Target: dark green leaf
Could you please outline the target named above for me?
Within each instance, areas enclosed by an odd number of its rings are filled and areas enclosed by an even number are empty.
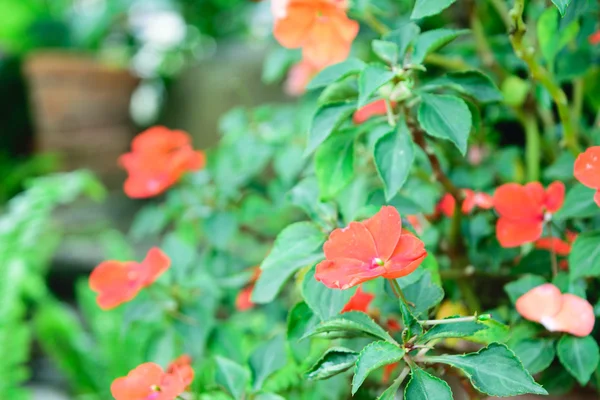
[[[438,14],[448,7],[453,4],[457,0],[416,0],[416,2],[411,15],[411,19],[418,19],[423,18],[429,16]]]
[[[420,31],[419,26],[411,22],[402,25],[397,29],[386,34],[383,38],[384,40],[393,42],[397,44],[399,58],[403,58],[408,48],[414,41],[417,37]]]
[[[583,337],[577,337],[565,334],[560,339],[557,346],[557,351],[558,357],[561,363],[574,378],[583,386],[587,384],[592,374],[596,369],[600,360],[599,350],[598,345],[593,337],[589,336]]]
[[[358,98],[358,87],[356,79],[352,78],[348,78],[331,84],[324,89],[320,95],[317,102],[319,107],[328,106],[326,105],[332,104],[356,102]]]
[[[321,320],[327,320],[339,314],[340,312],[348,302],[355,292],[356,288],[345,290],[333,289],[329,288],[315,279],[315,269],[313,266],[306,274],[302,286],[302,295],[308,305]]]
[[[306,222],[298,222],[287,227],[279,234],[270,253],[261,265],[262,273],[257,282],[252,295],[252,301],[261,304],[267,303],[273,300],[287,279],[301,267],[312,264],[322,258],[322,253],[321,249],[325,239],[324,233],[312,223]]]
[[[437,362],[447,364],[462,370],[469,379],[474,387],[481,392],[493,396],[514,396],[529,393],[546,395],[546,390],[535,382],[512,351],[502,344],[493,343],[476,353],[461,355],[452,355],[432,356],[428,357],[431,362]]]
[[[397,129],[390,132],[380,138],[377,142],[374,149],[374,157],[377,171],[384,184],[387,202],[393,198],[401,188],[408,176],[414,160],[414,154],[412,138],[404,120],[400,120]]]
[[[562,17],[563,16],[564,16],[568,7],[572,0],[551,0],[558,9]]]
[[[452,400],[453,398],[452,392],[448,384],[444,381],[426,372],[422,369],[415,366],[411,369],[411,378],[405,389],[404,398],[408,400]]]
[[[412,313],[418,318],[427,315],[427,311],[437,305],[444,297],[444,292],[442,288],[432,281],[432,275],[430,271],[426,271],[417,282],[407,286],[402,289],[407,300],[415,305],[410,307]]]
[[[394,79],[395,73],[382,65],[372,64],[362,70],[359,76],[359,95],[358,108],[362,107],[367,104],[373,93],[382,86]]]
[[[314,314],[308,305],[304,302],[298,302],[291,310],[288,315],[287,336],[290,346],[292,352],[298,361],[303,361],[308,355],[310,347],[310,341],[306,341],[300,342],[300,339],[308,332],[314,329],[315,326],[320,322],[318,317],[314,315]]]
[[[324,69],[315,76],[307,86],[306,89],[310,90],[330,85],[330,84],[340,80],[350,75],[357,74],[365,67],[365,63],[358,59],[354,58],[350,58],[338,64],[332,65]]]
[[[285,77],[288,70],[294,63],[300,60],[301,54],[299,50],[291,50],[278,45],[269,53],[265,59],[262,74],[262,81],[267,84],[270,84],[279,81]]]
[[[493,319],[489,319],[484,321],[478,322],[486,327],[486,329],[478,331],[471,336],[466,337],[465,339],[471,341],[487,345],[495,342],[500,343],[504,343],[509,339],[510,335],[510,327],[500,322]]]
[[[530,374],[534,375],[546,369],[551,364],[554,359],[556,354],[554,346],[555,344],[553,339],[526,339],[513,344],[511,348],[515,354],[521,361]]]
[[[248,386],[250,379],[250,374],[245,368],[235,362],[223,357],[218,356],[214,357],[217,365],[216,375],[215,376],[216,383],[223,387],[234,399],[239,400],[244,398],[246,387]]]
[[[373,342],[363,348],[357,359],[352,382],[352,394],[355,394],[369,374],[376,369],[389,364],[402,360],[405,354],[405,350],[395,345],[385,341],[376,341],[378,342]]]
[[[321,379],[326,379],[336,375],[349,369],[354,365],[358,357],[358,353],[346,348],[340,347],[336,347],[328,350],[306,373],[307,378],[316,380]]]
[[[466,154],[468,138],[471,130],[472,122],[471,114],[468,107],[464,101],[458,97],[446,95],[422,94],[422,101],[418,111],[418,119],[421,126],[429,135],[448,140],[454,143],[463,155]]]
[[[418,341],[420,343],[425,343],[434,339],[451,338],[460,338],[469,337],[482,330],[487,329],[487,326],[477,321],[468,321],[466,322],[460,322],[435,325],[424,334]],[[458,317],[450,317],[454,319]]]
[[[413,336],[421,334],[423,330],[416,317],[412,313],[407,304],[406,304],[401,300],[399,301],[402,318],[402,323],[403,329],[402,336],[404,343],[413,337]]]
[[[397,342],[380,326],[370,318],[367,314],[356,311],[353,311],[344,313],[329,320],[321,323],[312,330],[303,336],[308,337],[318,335],[324,335],[329,338],[338,337],[358,337],[360,336],[373,337],[387,341],[391,343]]]
[[[481,103],[496,102],[503,100],[502,94],[497,86],[488,76],[477,70],[464,71],[450,73],[441,78],[431,81],[425,85],[424,90],[431,88],[435,89],[439,87],[447,87],[455,90],[461,93],[472,97]]]
[[[563,207],[553,216],[557,219],[562,220],[572,218],[585,218],[598,215],[599,211],[598,205],[594,201],[595,190],[589,188],[577,182],[567,193]],[[569,170],[572,175],[572,168]]]
[[[510,299],[513,304],[516,303],[517,299],[530,290],[545,283],[547,283],[545,279],[540,276],[534,275],[525,275],[519,279],[505,285],[504,288]]]
[[[390,41],[376,40],[372,40],[372,46],[373,52],[382,60],[390,64],[395,64],[398,59],[398,45],[395,43]]]
[[[311,154],[314,150],[318,148],[320,144],[328,138],[334,130],[340,126],[356,109],[356,104],[345,102],[328,104],[318,109],[312,121],[309,131],[308,143],[305,152],[305,156]]]
[[[258,390],[262,388],[265,380],[272,374],[285,366],[287,361],[285,343],[283,335],[278,335],[267,342],[259,346],[250,356],[249,363],[252,374],[254,384],[253,386],[254,390]]]
[[[582,277],[593,277],[600,276],[600,232],[588,232],[583,234],[579,234],[572,246],[571,252],[568,257],[569,263],[569,272],[572,280]]]
[[[443,47],[461,35],[468,33],[468,30],[455,30],[442,28],[428,31],[423,33],[418,36],[411,59],[411,64],[421,64],[427,55]]]
[[[385,391],[381,393],[381,395],[377,397],[377,400],[396,400],[396,395],[402,382],[398,380],[395,380]]]
[[[354,136],[350,133],[341,133],[327,139],[319,148],[316,153],[314,158],[315,166],[315,173],[317,177],[322,200],[330,199],[340,192],[351,181],[354,174]]]

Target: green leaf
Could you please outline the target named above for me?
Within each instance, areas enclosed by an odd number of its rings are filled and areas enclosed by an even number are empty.
[[[454,143],[462,154],[466,154],[468,139],[472,124],[472,120],[470,111],[466,103],[460,98],[453,96],[445,95],[423,94],[421,103],[418,112],[418,119],[421,126],[429,135],[448,140]]]
[[[443,47],[461,35],[468,33],[470,30],[455,30],[442,28],[440,29],[430,30],[419,35],[415,44],[413,53],[411,59],[411,64],[421,64],[427,55]]]
[[[488,76],[481,72],[476,70],[465,71],[449,73],[441,78],[428,82],[423,89],[426,90],[430,88],[435,89],[439,87],[448,87],[461,93],[472,97],[481,103],[485,103],[502,101],[503,96],[499,89],[493,81]]]
[[[586,280],[582,278],[571,279],[569,272],[560,271],[557,275],[553,277],[552,282],[562,293],[570,293],[587,300],[586,290],[587,286]]]
[[[308,332],[314,329],[315,326],[320,322],[318,317],[314,315],[314,314],[308,305],[304,302],[298,302],[291,310],[288,315],[287,336],[290,346],[292,352],[297,361],[303,361],[308,355],[310,348],[310,341],[306,341],[300,342],[300,339]]]
[[[375,64],[371,64],[362,70],[359,76],[359,96],[358,107],[360,108],[367,104],[373,93],[382,86],[390,81],[395,77],[395,73],[391,71],[387,68],[381,65]]]
[[[328,350],[306,373],[307,378],[315,380],[326,379],[336,375],[349,369],[354,365],[358,357],[358,353],[346,348],[340,347],[336,347]]]
[[[452,355],[432,356],[428,357],[429,361],[443,363],[461,369],[471,382],[474,387],[481,392],[493,396],[514,396],[529,393],[547,395],[546,390],[535,382],[512,351],[502,344],[493,343],[476,353],[461,355]]]
[[[457,0],[417,0],[414,7],[410,18],[413,20],[422,18],[438,14],[448,7],[453,4]]]
[[[354,135],[348,132],[346,132],[331,137],[320,146],[316,153],[314,158],[315,166],[315,173],[317,177],[322,200],[330,199],[340,192],[352,179],[354,175]]]
[[[350,58],[342,62],[329,66],[318,73],[309,83],[305,89],[310,90],[327,86],[334,82],[339,81],[351,75],[357,74],[367,65],[362,61],[355,58]]]
[[[511,348],[515,354],[521,361],[530,374],[534,375],[546,369],[551,364],[554,359],[556,354],[554,345],[555,345],[554,339],[526,339],[513,344]]]
[[[410,306],[412,312],[417,318],[427,315],[427,311],[437,305],[444,297],[444,290],[438,285],[432,281],[432,274],[430,271],[426,271],[417,282],[407,286],[402,289],[405,296],[408,301],[414,304],[414,307]]]
[[[285,398],[275,393],[262,392],[257,394],[253,397],[253,400],[286,400]]]
[[[530,290],[534,288],[543,284],[547,283],[545,279],[540,276],[534,275],[526,275],[515,281],[509,283],[504,286],[504,290],[508,295],[512,303],[516,303],[517,299]]]
[[[504,79],[501,85],[501,91],[504,98],[504,102],[508,105],[518,107],[522,106],[525,100],[531,89],[531,82],[520,78],[520,77],[511,75]]]
[[[552,0],[553,4],[557,7],[562,17],[563,15],[564,17],[567,8],[571,2],[573,0]]]
[[[287,361],[285,343],[283,335],[278,335],[267,342],[257,347],[250,357],[249,362],[254,384],[254,390],[258,390],[262,388],[265,380],[275,372],[284,367]]]
[[[396,43],[398,50],[398,54],[399,58],[403,58],[408,48],[415,40],[418,36],[420,32],[419,26],[411,22],[402,25],[398,28],[390,32],[383,36],[383,40],[390,41]]]
[[[402,336],[404,343],[413,337],[413,336],[422,334],[423,329],[414,315],[413,315],[408,306],[405,302],[401,300],[399,301],[402,318],[402,323],[403,329]]]
[[[390,64],[395,64],[398,59],[398,52],[399,54],[398,45],[395,43],[390,41],[378,40],[372,40],[372,46],[373,52],[382,60]]]
[[[509,339],[510,335],[510,327],[500,322],[493,319],[489,319],[484,321],[480,321],[479,323],[485,326],[487,329],[478,331],[471,336],[466,337],[465,339],[471,341],[487,345],[494,342],[503,343]]]
[[[285,77],[288,70],[294,63],[300,60],[301,54],[299,50],[291,50],[277,45],[267,56],[265,59],[262,72],[262,83],[269,84],[279,81]]]
[[[377,341],[369,344],[361,351],[356,362],[352,384],[352,395],[354,395],[371,372],[380,367],[402,360],[405,354],[405,350],[395,345],[385,341]]]
[[[329,288],[315,279],[315,269],[313,266],[306,274],[302,286],[302,295],[308,305],[321,320],[327,320],[339,314],[346,304],[355,293],[356,288],[345,290],[333,289]]]
[[[408,176],[414,160],[414,152],[412,139],[407,126],[403,119],[398,122],[398,129],[390,132],[381,137],[375,145],[374,152],[374,158],[377,171],[384,184],[386,197],[386,201],[390,200],[398,193]]]
[[[326,106],[330,104],[347,103],[354,103],[358,98],[358,87],[356,79],[349,78],[338,82],[333,83],[326,87],[319,96],[317,103],[319,107]]]
[[[267,303],[273,300],[283,285],[292,274],[300,268],[314,263],[322,258],[322,246],[325,240],[325,234],[314,224],[307,222],[299,222],[288,226],[279,234],[270,253],[261,265],[261,274],[252,295],[252,301],[259,304]]]
[[[557,346],[557,351],[558,357],[561,363],[574,378],[583,386],[587,384],[592,374],[596,369],[600,360],[599,349],[597,344],[593,337],[589,336],[583,337],[577,337],[565,334],[560,339]]]
[[[600,210],[594,201],[595,190],[587,187],[579,183],[577,183],[567,192],[565,201],[562,207],[554,216],[554,218],[562,220],[573,218],[585,218],[599,215]],[[572,167],[571,169],[571,175],[572,173]]]
[[[414,365],[411,369],[411,378],[405,389],[404,398],[408,400],[452,400],[453,397],[451,389],[445,381],[434,376],[426,372],[422,369]]]
[[[579,26],[576,21],[559,30],[559,20],[557,11],[553,8],[549,8],[544,11],[538,20],[537,27],[537,33],[540,49],[548,65],[552,68],[557,54],[570,42],[575,39],[579,30]]]
[[[472,336],[478,332],[487,328],[487,326],[477,321],[468,321],[466,322],[460,322],[435,325],[424,334],[418,341],[420,343],[426,343],[432,340],[447,338],[463,338]],[[451,317],[447,319],[458,318],[459,317]]]
[[[569,265],[569,270],[571,281],[581,277],[593,277],[600,276],[600,232],[595,232],[588,232],[583,234],[579,234],[572,246],[571,252],[568,257]]]
[[[356,109],[356,104],[352,102],[342,102],[324,105],[317,110],[310,126],[307,147],[305,151],[305,156],[310,155],[324,141],[330,136],[332,132],[338,128]]]
[[[344,337],[373,337],[387,341],[396,344],[396,341],[380,326],[366,314],[358,311],[350,311],[330,319],[319,324],[312,330],[305,334],[303,338],[319,335],[324,335],[329,338]]]
[[[243,367],[235,362],[220,356],[216,356],[215,359],[217,366],[215,378],[217,384],[221,386],[237,400],[244,399],[246,387],[248,386],[250,379],[250,375],[246,368]]]
[[[377,400],[394,400],[396,399],[396,395],[402,382],[398,380],[395,380],[385,391],[381,393],[381,395],[377,397]]]

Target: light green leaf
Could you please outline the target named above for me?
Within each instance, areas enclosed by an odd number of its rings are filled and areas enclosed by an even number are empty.
[[[327,86],[321,93],[318,98],[317,103],[319,107],[325,106],[332,104],[356,102],[358,98],[358,87],[356,79],[349,78],[338,82],[335,82]]]
[[[577,182],[567,193],[563,206],[554,216],[554,218],[562,220],[573,218],[585,218],[600,215],[600,209],[594,201],[595,190],[587,187]]]
[[[249,361],[249,363],[252,374],[254,384],[253,386],[254,390],[258,390],[262,388],[265,380],[275,372],[284,367],[287,361],[285,343],[283,335],[278,335],[267,342],[257,347],[251,355]]]
[[[426,343],[431,340],[447,338],[463,338],[472,336],[476,333],[487,328],[484,324],[476,321],[468,321],[466,322],[460,322],[435,325],[424,334],[418,341],[420,343]],[[457,317],[449,317],[452,318],[459,318]]]
[[[553,8],[547,8],[542,14],[538,20],[537,27],[537,33],[539,45],[542,53],[548,65],[552,68],[557,54],[570,42],[575,39],[579,30],[579,24],[575,21],[564,28],[559,29],[559,19],[558,12]]]
[[[470,30],[455,30],[442,28],[440,29],[430,30],[419,35],[415,44],[413,53],[411,59],[411,64],[421,64],[427,55],[443,47],[461,35],[468,33]]]
[[[288,70],[294,63],[300,60],[301,56],[301,52],[299,50],[291,50],[277,45],[266,57],[263,65],[262,76],[262,82],[269,84],[279,81],[285,77]]]
[[[488,76],[481,72],[476,70],[468,70],[470,71],[452,72],[442,77],[429,82],[422,88],[425,90],[432,89],[436,89],[440,87],[447,87],[461,93],[472,97],[481,103],[485,103],[502,101],[503,96],[499,89],[493,81]]]
[[[428,357],[429,361],[443,363],[461,369],[471,382],[474,387],[481,392],[493,396],[514,396],[529,393],[547,395],[546,390],[535,382],[512,351],[502,344],[493,343],[476,353],[461,355],[452,355],[432,356]]]
[[[315,166],[315,170],[321,194],[321,199],[325,200],[330,199],[340,192],[352,179],[354,175],[354,135],[348,132],[344,132],[331,137],[322,144],[317,151],[314,158]]]
[[[377,400],[394,400],[396,399],[396,395],[402,382],[398,380],[395,380],[388,388],[377,397]]]
[[[307,222],[299,222],[288,226],[279,234],[270,253],[261,265],[262,273],[257,282],[252,295],[252,301],[261,304],[267,303],[273,300],[287,279],[300,268],[314,263],[322,258],[322,246],[325,240],[325,234],[314,224]]]
[[[463,155],[466,154],[468,138],[471,130],[472,122],[471,114],[469,108],[463,100],[454,96],[445,95],[423,94],[421,103],[418,112],[418,119],[421,126],[429,135],[448,140],[454,143]]]
[[[561,363],[574,378],[583,386],[587,384],[592,374],[598,366],[600,358],[598,345],[593,337],[589,336],[583,337],[577,337],[565,334],[560,339],[557,346],[557,351],[558,357]]]
[[[415,20],[429,16],[438,14],[448,7],[453,4],[457,0],[416,0],[416,2],[411,15],[411,19]]]
[[[333,289],[329,288],[315,279],[315,269],[313,266],[306,274],[302,286],[302,295],[308,305],[321,320],[327,320],[339,314],[346,304],[355,293],[356,288],[345,290]]]
[[[352,102],[339,102],[325,105],[318,109],[312,121],[309,131],[308,143],[305,152],[305,156],[309,155],[323,143],[331,134],[337,128],[356,110],[356,104]]]
[[[405,350],[395,345],[385,341],[377,341],[369,344],[361,351],[356,362],[352,384],[352,394],[355,394],[369,374],[376,369],[389,364],[402,360],[405,354]]]
[[[398,54],[399,58],[404,57],[407,49],[412,44],[419,34],[420,30],[419,26],[411,22],[402,25],[395,30],[390,32],[383,36],[383,40],[390,41],[396,43],[398,50]]]
[[[426,372],[422,369],[415,366],[411,370],[411,378],[405,389],[404,398],[408,400],[453,400],[452,390],[446,382]]]
[[[486,327],[486,329],[478,331],[471,336],[466,337],[465,339],[471,341],[487,345],[494,342],[503,343],[509,339],[510,335],[510,328],[506,325],[493,319],[490,319],[483,321],[478,322]]]
[[[260,392],[253,397],[253,400],[286,400],[285,398],[279,395],[274,393]]]
[[[395,42],[380,40],[372,40],[372,46],[373,52],[382,60],[390,64],[396,64],[398,57],[399,49],[398,51],[398,46]]]
[[[534,275],[526,275],[515,281],[509,283],[504,286],[504,290],[508,295],[512,303],[516,303],[517,299],[530,290],[534,288],[543,284],[547,283],[545,279],[540,276]]]
[[[362,70],[359,76],[359,96],[358,107],[360,108],[367,104],[372,94],[379,88],[393,79],[396,74],[382,65],[372,64]]]
[[[444,290],[438,285],[432,281],[432,275],[430,271],[426,271],[417,282],[407,286],[402,289],[407,300],[415,305],[410,307],[411,311],[417,318],[426,315],[427,311],[437,305],[444,297]]]
[[[342,62],[329,66],[318,73],[309,83],[306,88],[308,90],[314,89],[330,85],[330,84],[352,75],[357,74],[367,65],[361,60],[354,58],[350,58]]]
[[[563,16],[564,16],[566,12],[567,7],[568,7],[572,0],[551,0],[558,9],[562,17]]]
[[[398,192],[408,177],[411,168],[414,160],[414,152],[412,138],[407,126],[404,120],[400,120],[397,129],[390,132],[381,137],[377,142],[374,149],[374,158],[377,171],[384,184],[386,197],[386,201],[391,200]]]
[[[354,365],[358,357],[358,353],[346,348],[340,347],[336,347],[328,350],[306,373],[307,378],[315,380],[326,379],[336,375],[349,369]]]
[[[239,400],[244,398],[246,387],[248,386],[250,379],[250,374],[245,368],[235,362],[220,356],[216,356],[215,359],[217,366],[215,378],[217,384],[223,387],[234,399]]]
[[[330,319],[319,324],[312,330],[305,334],[304,338],[318,335],[330,338],[343,337],[373,337],[387,341],[396,344],[396,341],[380,326],[366,314],[358,311],[350,311]]]
[[[306,341],[300,342],[300,339],[308,332],[314,329],[315,326],[320,322],[318,317],[314,315],[314,314],[308,305],[304,302],[299,302],[291,309],[288,315],[287,334],[287,338],[292,352],[297,361],[303,361],[308,355],[310,348],[310,341]]]
[[[521,361],[530,374],[534,375],[546,369],[551,364],[554,359],[556,354],[554,345],[556,343],[551,339],[526,339],[513,344],[511,348],[515,354]]]
[[[569,270],[571,281],[581,277],[593,277],[600,276],[600,232],[588,232],[579,235],[573,244],[568,258],[569,262]]]

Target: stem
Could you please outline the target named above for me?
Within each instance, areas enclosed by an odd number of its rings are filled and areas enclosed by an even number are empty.
[[[535,56],[535,49],[531,47],[527,47],[523,42],[526,30],[526,26],[523,19],[523,15],[525,4],[525,0],[515,0],[513,8],[509,11],[510,23],[509,37],[516,55],[526,63],[530,71],[532,79],[538,81],[549,93],[556,105],[563,128],[564,144],[571,152],[575,156],[581,152],[577,138],[577,132],[568,103],[567,97],[563,90],[552,79],[548,71],[537,62]]]
[[[472,69],[473,67],[467,63],[461,58],[457,57],[450,57],[438,54],[430,54],[425,57],[424,64],[432,64],[446,69],[455,70],[459,71],[464,70]]]
[[[470,316],[468,317],[452,318],[448,319],[434,320],[429,320],[419,321],[420,325],[430,326],[444,324],[448,324],[464,322],[470,322],[475,321],[480,317],[476,316]]]
[[[489,1],[496,11],[502,20],[507,29],[509,29],[511,24],[511,21],[509,15],[509,11],[505,1],[503,0],[489,0]]]
[[[398,386],[402,383],[409,373],[410,372],[410,368],[409,366],[405,366],[405,367],[401,372],[399,376],[394,380],[393,385],[397,383],[398,385]]]
[[[402,301],[404,303],[408,305],[414,306],[414,304],[408,301],[405,297],[401,288],[396,280],[397,279],[388,279],[389,282],[396,297]]]
[[[583,108],[585,87],[584,89],[584,82],[582,78],[578,78],[573,81],[573,97],[572,116],[575,124],[579,124]]]
[[[537,124],[537,121],[534,115],[528,114],[523,115],[523,121],[526,139],[526,163],[527,177],[529,182],[534,182],[539,181],[540,173],[541,151],[541,144],[540,135]]]
[[[387,99],[384,99],[386,110],[386,112],[388,123],[391,127],[395,127],[396,125],[395,118],[393,113],[392,106],[390,100],[386,98]]]
[[[554,237],[552,229],[551,223],[547,223],[546,225],[546,229],[550,232],[551,244],[551,268],[553,276],[555,278],[558,274],[558,268],[557,257],[555,248],[553,240],[552,240]]]
[[[506,72],[497,61],[485,34],[484,26],[477,14],[477,11],[475,6],[475,2],[471,2],[470,19],[470,27],[472,31],[477,51],[482,61],[484,66],[491,69],[499,78],[502,82],[504,80],[507,74]]]
[[[363,17],[363,21],[376,32],[380,35],[384,35],[388,33],[390,30],[387,26],[379,21],[371,12],[367,12]]]

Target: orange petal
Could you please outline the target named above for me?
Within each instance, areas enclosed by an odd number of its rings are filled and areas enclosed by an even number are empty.
[[[456,201],[452,195],[448,193],[447,192],[442,198],[438,204],[437,209],[442,212],[445,216],[450,217],[452,217],[454,213],[456,205]]]
[[[535,247],[538,249],[542,249],[556,252],[556,254],[561,256],[565,256],[569,255],[571,248],[570,244],[557,238],[551,237],[553,238],[541,238],[535,242]]]
[[[594,197],[594,201],[600,208],[600,190],[599,190],[595,193]]]
[[[189,363],[184,365],[180,365],[173,369],[170,373],[172,375],[176,378],[172,389],[175,393],[175,391],[179,392],[176,396],[182,393],[192,382],[194,378],[194,371]],[[168,386],[164,384],[166,383],[163,380],[163,386]]]
[[[237,310],[242,312],[251,309],[255,306],[251,299],[252,293],[255,285],[250,285],[239,292],[236,298],[235,305]]]
[[[288,5],[286,17],[276,20],[274,27],[273,34],[276,40],[283,46],[289,48],[296,48],[300,47],[306,42],[307,36],[317,17],[317,11],[314,6],[307,4],[295,4]]]
[[[496,232],[497,238],[501,246],[507,248],[519,246],[526,243],[533,242],[540,238],[543,232],[543,221],[524,221],[514,220],[507,218],[500,217],[497,222],[496,227]]]
[[[148,129],[135,137],[132,142],[132,150],[136,152],[161,153],[168,152],[179,147],[190,144],[191,140],[190,136],[185,132],[180,130],[171,130],[163,126],[156,126]]]
[[[387,111],[386,107],[385,100],[381,99],[370,103],[364,106],[355,112],[353,116],[353,122],[356,124],[361,124],[365,122],[371,118],[375,116],[386,115]]]
[[[356,222],[351,222],[347,227],[335,229],[330,235],[328,240],[324,244],[323,248],[325,255],[328,260],[334,260],[340,258],[360,260],[363,263],[370,265],[374,258],[378,257],[376,246],[373,238],[370,232],[362,223]]]
[[[355,21],[348,18],[343,10],[339,9],[335,14],[335,18],[331,18],[330,23],[337,33],[342,40],[347,43],[351,43],[356,37],[359,31],[359,24]]]
[[[170,267],[171,261],[169,257],[161,250],[157,247],[153,247],[148,252],[143,262],[140,264],[142,269],[142,275],[140,279],[142,286],[146,287],[150,285]]]
[[[299,96],[305,93],[306,86],[319,69],[317,68],[307,61],[304,60],[294,65],[289,71],[285,84],[285,93],[291,96]]]
[[[382,383],[387,383],[390,379],[391,376],[394,372],[396,368],[399,364],[399,361],[395,363],[385,365],[384,370],[382,377]]]
[[[159,365],[152,363],[144,363],[134,369],[125,377],[118,378],[111,383],[111,393],[116,400],[136,400],[149,398],[154,392],[151,387],[160,384],[165,373]]]
[[[588,39],[589,43],[593,45],[599,44],[600,42],[600,31],[597,31],[589,36]]]
[[[412,234],[404,233],[401,237],[395,250],[392,256],[386,264],[386,274],[382,276],[387,279],[395,279],[412,273],[423,261],[427,254],[422,241]]]
[[[546,195],[545,204],[547,211],[554,213],[558,211],[562,206],[564,202],[565,194],[565,187],[563,183],[558,181],[556,181],[549,185],[546,191]]]
[[[592,305],[586,300],[572,294],[564,294],[562,297],[562,305],[559,312],[553,317],[543,319],[542,324],[550,331],[566,332],[576,336],[582,337],[587,336],[592,332],[595,322],[595,317]]]
[[[332,24],[330,20],[337,17],[333,15],[325,17],[319,18],[311,28],[309,33],[303,46],[303,58],[318,67],[323,67],[343,61],[347,58],[350,52],[351,44],[343,39]]]
[[[493,197],[487,193],[477,192],[474,196],[474,202],[476,206],[482,209],[489,209],[493,208]]]
[[[111,309],[134,298],[141,289],[141,285],[135,279],[137,275],[134,271],[138,264],[133,262],[106,261],[97,266],[92,272],[89,279],[89,285],[92,291],[98,292],[97,301],[98,306],[105,310]]]
[[[316,266],[315,278],[320,281],[328,287],[339,289],[346,289],[381,276],[386,272],[384,268],[380,266],[375,266],[353,259],[338,258],[333,261],[327,260],[321,262]]]
[[[359,311],[367,313],[368,308],[373,299],[374,299],[375,295],[363,291],[360,285],[355,293],[341,311],[341,313],[352,311]]]
[[[560,311],[562,302],[562,295],[559,289],[554,285],[549,283],[535,287],[517,299],[515,306],[518,313],[526,319],[536,322],[540,322],[545,319],[554,317]]]
[[[578,156],[574,164],[574,177],[585,186],[596,189],[600,189],[600,146],[595,146],[589,148]]]
[[[402,228],[401,217],[395,207],[391,206],[383,206],[374,216],[362,222],[366,229],[370,232],[375,244],[377,251],[377,256],[383,260],[389,259],[397,245],[402,232]]]
[[[514,183],[504,184],[497,188],[493,197],[494,206],[499,215],[516,219],[543,219],[543,203],[545,195],[543,188],[538,182],[524,186]]]

